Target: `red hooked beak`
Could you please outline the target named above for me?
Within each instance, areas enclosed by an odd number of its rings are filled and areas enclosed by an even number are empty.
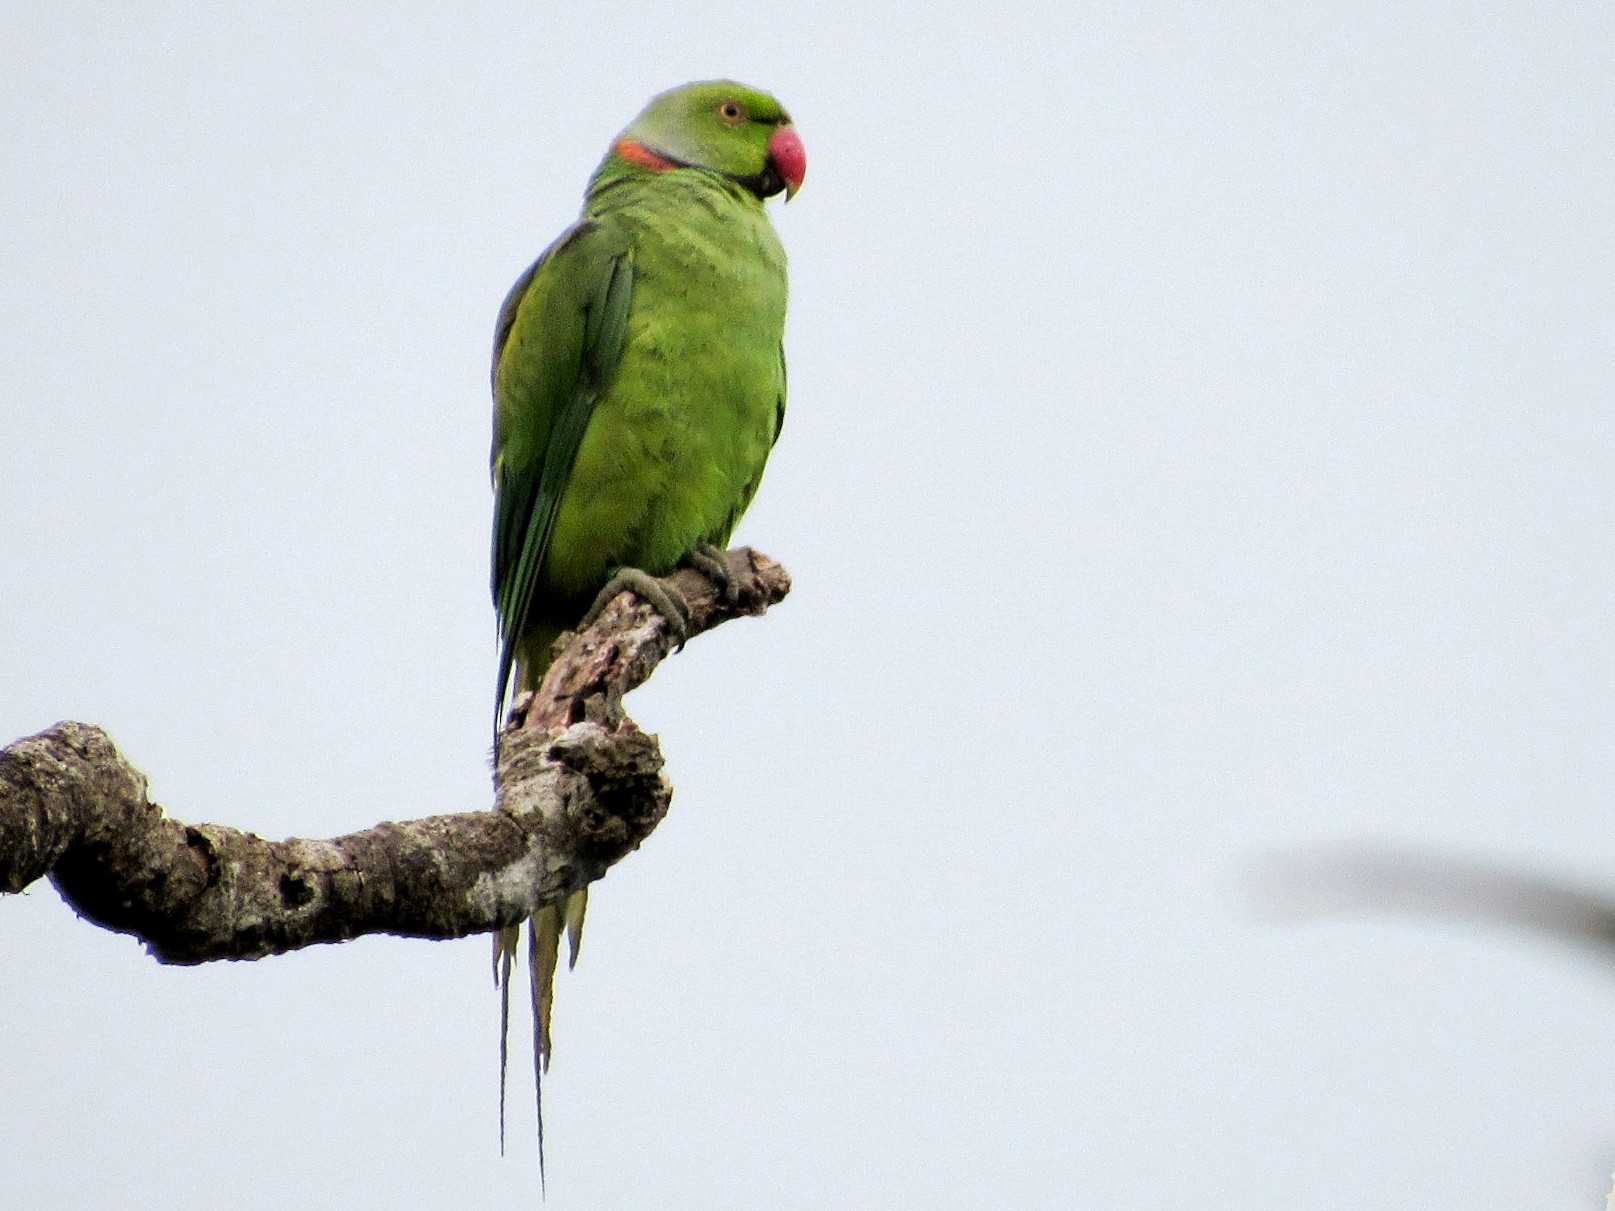
[[[799,189],[805,177],[806,167],[805,149],[793,126],[787,125],[779,127],[768,141],[767,152],[770,160],[784,182],[786,198],[788,202]]]

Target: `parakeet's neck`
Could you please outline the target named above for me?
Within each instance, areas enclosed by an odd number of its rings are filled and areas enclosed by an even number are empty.
[[[762,201],[741,183],[719,173],[692,167],[650,169],[627,160],[614,149],[603,161],[590,181],[583,210],[585,215],[595,217],[636,204],[657,193],[675,181],[688,193],[698,194],[710,191],[714,198],[737,204],[760,215],[765,213]]]

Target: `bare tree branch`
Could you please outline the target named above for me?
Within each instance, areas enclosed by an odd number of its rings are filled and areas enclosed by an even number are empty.
[[[1509,928],[1593,948],[1602,960],[1615,959],[1615,901],[1608,893],[1576,886],[1571,881],[1524,868],[1388,844],[1361,843],[1311,847],[1270,853],[1248,870],[1248,888],[1258,908],[1272,920],[1290,920],[1369,913],[1431,918],[1457,924]]]
[[[148,799],[145,777],[124,759],[105,732],[87,724],[66,721],[0,750],[0,892],[17,892],[46,875],[81,916],[106,928],[140,937],[160,962],[186,964],[225,958],[253,958],[374,933],[437,938],[459,937],[515,923],[593,881],[642,842],[665,814],[671,795],[655,738],[641,732],[622,710],[622,696],[649,677],[674,646],[665,621],[647,604],[627,593],[618,596],[588,629],[565,638],[541,688],[517,702],[499,745],[492,809],[387,824],[328,840],[290,839],[276,843],[232,828],[174,821]],[[707,577],[687,568],[668,578],[691,606],[690,637],[737,616],[762,613],[790,590],[783,567],[746,547],[725,556],[740,593],[731,603]]]

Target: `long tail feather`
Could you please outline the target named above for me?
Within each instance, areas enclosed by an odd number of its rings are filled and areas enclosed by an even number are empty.
[[[500,993],[499,1094],[499,1134],[501,1155],[505,1155],[508,1057],[509,999],[510,979],[520,940],[520,926],[497,929],[493,935],[493,977]]]
[[[561,907],[550,904],[533,916],[529,923],[530,986],[534,1027],[534,1073],[539,1163],[542,1191],[545,1180],[545,1161],[542,1092],[543,1074],[548,1069],[551,1048],[550,1029],[554,978],[557,966],[562,920]]]

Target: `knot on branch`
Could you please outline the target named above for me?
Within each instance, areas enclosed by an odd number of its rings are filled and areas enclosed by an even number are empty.
[[[508,816],[532,838],[533,853],[542,855],[546,874],[570,892],[581,889],[641,843],[667,813],[672,791],[662,773],[663,760],[656,740],[625,719],[615,731],[594,722],[576,723],[555,735],[520,726],[510,728],[500,737],[495,810]]]
[[[609,732],[596,723],[574,724],[553,741],[550,756],[586,780],[591,794],[567,801],[565,817],[575,832],[575,844],[580,860],[598,862],[603,871],[637,847],[667,813],[672,789],[662,772],[663,760],[656,737],[642,732],[627,720],[616,732]]]

